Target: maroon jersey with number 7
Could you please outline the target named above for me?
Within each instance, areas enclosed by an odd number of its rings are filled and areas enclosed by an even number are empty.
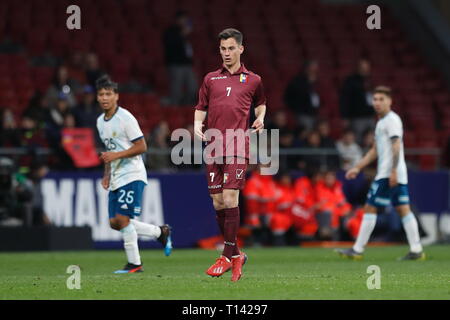
[[[262,82],[261,77],[253,72],[247,70],[242,63],[241,66],[233,75],[223,66],[219,69],[206,75],[199,91],[199,98],[198,103],[195,108],[196,110],[207,111],[207,129],[217,129],[222,133],[223,139],[221,143],[223,147],[222,154],[213,153],[208,156],[213,157],[220,157],[228,155],[249,157],[249,137],[247,136],[242,140],[238,138],[227,139],[227,130],[236,130],[240,129],[245,133],[249,128],[249,122],[251,106],[256,107],[267,103]],[[230,146],[230,142],[234,144],[235,148],[228,148],[228,154],[226,148]],[[244,145],[240,142],[243,141]]]

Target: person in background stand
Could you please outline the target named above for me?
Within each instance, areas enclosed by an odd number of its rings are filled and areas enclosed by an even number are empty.
[[[176,13],[174,22],[169,28],[165,30],[163,37],[163,42],[165,54],[165,62],[168,70],[168,74],[170,81],[170,94],[167,101],[162,101],[167,104],[182,105],[195,105],[198,86],[196,76],[193,69],[193,50],[189,40],[189,36],[192,31],[192,23],[186,11],[181,10]]]

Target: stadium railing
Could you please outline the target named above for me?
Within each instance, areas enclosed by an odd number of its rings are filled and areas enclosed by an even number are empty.
[[[429,156],[434,158],[434,163],[435,165],[433,169],[438,169],[442,168],[442,159],[443,151],[438,148],[405,148],[405,154],[408,164],[420,167],[418,161],[410,160],[411,158],[419,156]],[[312,148],[280,148],[279,152],[279,156],[339,156],[338,150],[327,148],[314,149]],[[30,148],[22,147],[10,147],[6,148],[0,148],[0,157],[18,157],[28,155],[30,154]],[[171,156],[172,148],[160,149],[149,147],[146,156],[150,155]],[[32,153],[37,156],[48,156],[53,154],[52,150],[48,148],[33,148]],[[199,153],[194,151],[190,155],[192,156]],[[98,152],[100,155],[101,150],[99,148]],[[325,166],[326,166],[326,163],[321,163]],[[189,155],[189,151],[187,151],[188,155]]]

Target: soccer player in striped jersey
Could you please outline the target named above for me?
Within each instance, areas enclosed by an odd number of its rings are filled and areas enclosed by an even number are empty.
[[[108,206],[110,225],[113,229],[120,231],[123,237],[126,254],[128,262],[123,269],[118,270],[114,273],[131,273],[143,271],[138,245],[138,236],[143,236],[155,238],[163,244],[166,256],[170,255],[172,247],[170,226],[166,225],[157,226],[137,221],[135,217],[141,215],[141,203],[143,191],[147,183],[147,175],[141,154],[147,151],[145,139],[136,119],[128,110],[118,106],[118,84],[114,82],[106,75],[97,80],[96,85],[98,102],[104,112],[97,118],[97,128],[100,136],[107,150],[100,155],[105,164],[104,176],[102,180],[102,186],[109,191],[108,198]]]
[[[361,226],[354,246],[349,249],[336,251],[342,256],[353,259],[362,259],[364,249],[376,224],[377,214],[377,208],[392,204],[401,217],[403,226],[406,233],[410,249],[409,253],[400,260],[424,260],[425,256],[420,240],[417,220],[411,210],[409,203],[407,168],[404,157],[403,136],[403,126],[400,117],[391,109],[392,99],[390,87],[379,86],[374,89],[373,100],[373,105],[379,119],[375,131],[375,144],[358,164],[346,172],[346,179],[354,179],[363,168],[378,158],[377,174],[368,194]]]

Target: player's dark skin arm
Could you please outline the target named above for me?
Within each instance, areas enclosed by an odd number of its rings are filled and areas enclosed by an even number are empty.
[[[392,187],[398,185],[397,169],[399,161],[401,145],[401,141],[399,137],[393,137],[391,138],[392,148],[392,155],[393,153],[392,160],[392,169],[391,174],[389,180],[389,185]]]
[[[115,152],[110,152],[112,151],[102,153],[100,158],[107,164],[115,160],[119,159],[132,157],[146,152],[147,150],[147,145],[144,138],[142,138],[132,143],[134,144],[128,149],[123,151]]]

